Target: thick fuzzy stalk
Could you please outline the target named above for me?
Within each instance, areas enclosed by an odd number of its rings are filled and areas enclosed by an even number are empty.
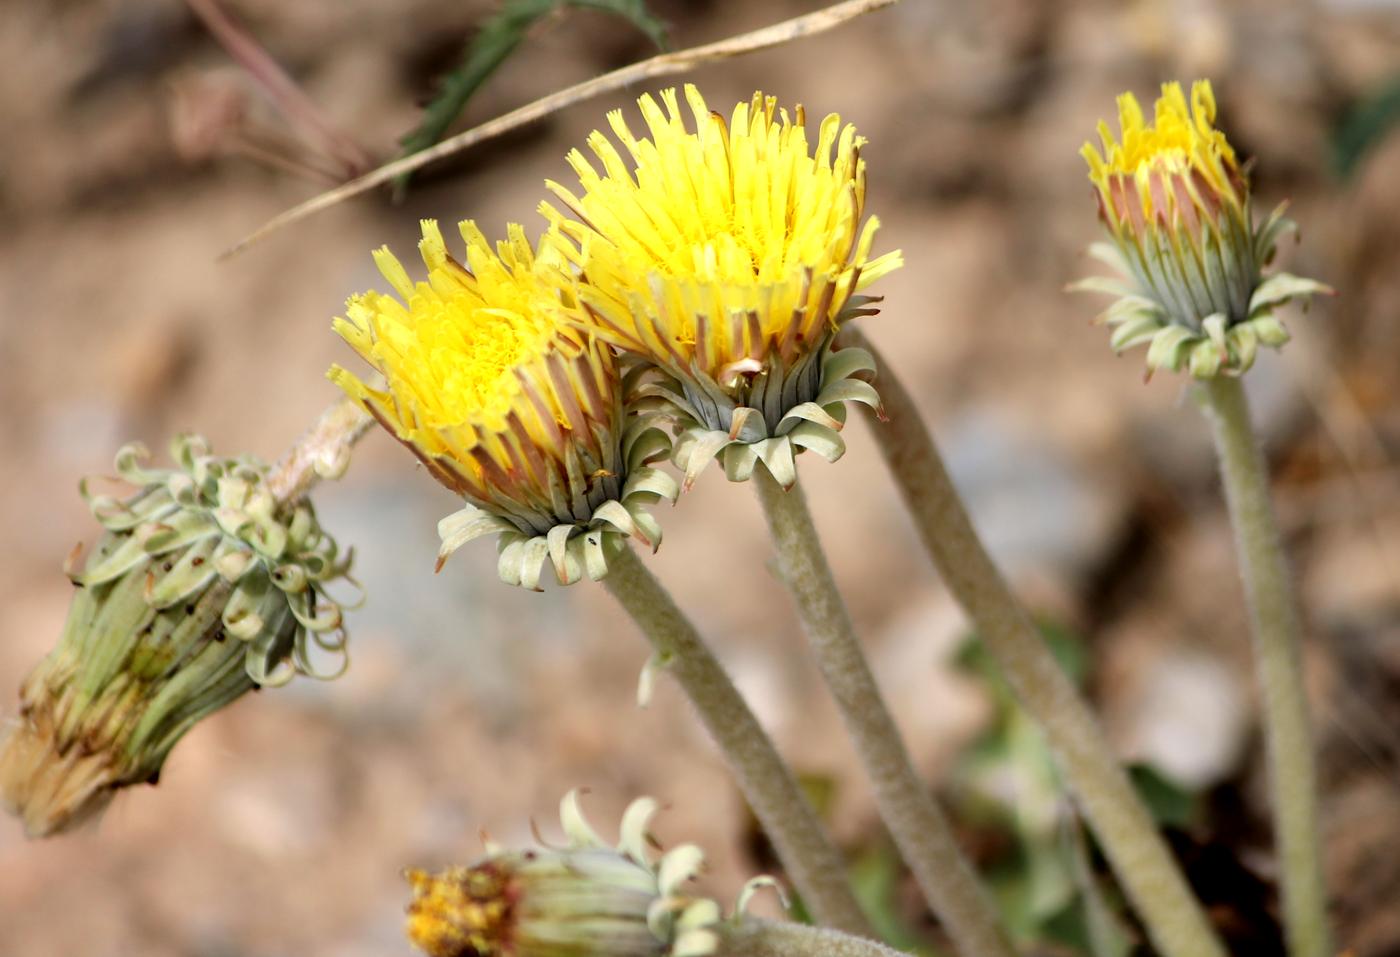
[[[820,922],[855,935],[873,933],[852,892],[844,863],[772,742],[715,656],[669,594],[627,546],[610,563],[604,585],[647,637],[666,669],[681,685],[728,762],[746,798],[806,905]]]
[[[1314,750],[1301,663],[1301,629],[1284,556],[1271,506],[1267,469],[1252,430],[1246,397],[1239,378],[1216,376],[1200,386],[1203,410],[1211,423],[1230,515],[1236,536],[1237,553],[1251,620],[1258,681],[1262,692],[1266,745],[1282,880],[1285,925],[1291,957],[1323,957],[1332,953],[1322,873]]]
[[[963,957],[1011,957],[1015,953],[976,874],[958,847],[951,826],[915,770],[900,735],[880,693],[825,558],[800,485],[785,490],[763,466],[752,473],[773,539],[782,575],[796,603],[818,663],[870,779],[882,817],[932,909],[942,921]]]
[[[876,440],[935,567],[971,621],[1019,700],[1044,731],[1063,774],[1098,841],[1158,949],[1169,957],[1225,957],[1225,952],[1151,818],[1115,757],[1092,711],[1060,667],[1039,632],[997,568],[977,534],[912,399],[870,342],[849,326],[842,334],[845,343],[871,351],[879,368],[879,388],[887,421],[868,417]]]
[[[720,944],[715,957],[906,957],[902,953],[876,941],[836,931],[794,923],[763,920],[745,917],[719,928]]]

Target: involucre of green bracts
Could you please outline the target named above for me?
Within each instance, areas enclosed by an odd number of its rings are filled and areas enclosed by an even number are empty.
[[[1331,288],[1318,281],[1280,272],[1266,276],[1262,271],[1273,259],[1278,238],[1297,227],[1285,216],[1283,203],[1257,228],[1250,225],[1250,204],[1246,202],[1240,214],[1222,208],[1215,221],[1205,220],[1195,235],[1185,230],[1150,229],[1140,234],[1126,228],[1108,229],[1112,242],[1092,243],[1088,254],[1118,271],[1124,278],[1095,276],[1069,284],[1070,291],[1098,292],[1117,298],[1097,319],[1111,328],[1110,346],[1118,353],[1146,344],[1148,375],[1158,370],[1185,371],[1203,380],[1219,374],[1240,375],[1251,367],[1261,346],[1279,348],[1290,337],[1274,311],[1292,300],[1332,293]]]
[[[476,538],[497,534],[499,577],[507,583],[539,591],[545,565],[549,563],[562,586],[584,579],[600,580],[607,574],[608,564],[629,537],[655,552],[662,540],[661,526],[649,509],[663,500],[674,504],[680,489],[674,478],[650,464],[671,453],[671,439],[661,427],[662,415],[620,409],[621,437],[606,472],[613,494],[599,503],[583,494],[583,490],[597,484],[600,476],[571,470],[570,490],[560,490],[555,522],[545,533],[529,530],[505,512],[469,504],[438,522],[441,544],[437,564],[438,570],[457,549]],[[624,390],[631,393],[642,370],[634,366],[625,379]]]
[[[638,798],[624,812],[619,843],[613,847],[600,838],[582,815],[575,791],[561,801],[561,821],[568,841],[564,846],[517,850],[488,845],[486,857],[473,865],[454,867],[434,875],[415,870],[405,872],[414,892],[405,929],[412,944],[431,957],[703,957],[717,950],[722,913],[716,901],[689,894],[687,887],[703,867],[704,855],[696,845],[679,845],[653,861],[648,826],[658,806],[651,798]],[[759,877],[746,885],[736,910],[741,913],[754,890],[773,881]]]
[[[851,348],[836,350],[832,347],[834,336],[829,337],[789,369],[775,353],[766,367],[736,368],[729,382],[715,382],[697,371],[685,381],[659,371],[640,391],[651,408],[674,419],[678,434],[672,460],[684,473],[683,487],[689,489],[708,464],[718,457],[729,481],[746,482],[761,461],[785,488],[796,482],[795,455],[806,448],[833,463],[845,453],[845,443],[840,434],[846,419],[845,402],[858,401],[878,410],[879,396],[871,384],[855,377],[858,372],[875,372],[874,360],[865,350]],[[870,297],[858,297],[863,305]]]
[[[105,531],[81,571],[69,572],[76,588],[60,643],[30,674],[21,687],[21,719],[0,750],[0,796],[36,836],[62,831],[100,811],[118,788],[155,779],[173,746],[198,721],[253,689],[284,683],[297,673],[332,679],[347,665],[342,606],[324,592],[325,583],[347,576],[350,559],[319,526],[309,502],[278,503],[265,486],[266,467],[250,458],[215,458],[199,436],[178,436],[171,445],[175,469],[148,469],[140,465],[146,450],[132,444],[117,454],[117,474],[140,490],[125,500],[81,490]],[[327,657],[333,666],[319,671],[317,657]]]

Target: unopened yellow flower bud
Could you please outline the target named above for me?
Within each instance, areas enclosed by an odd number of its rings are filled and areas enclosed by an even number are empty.
[[[1215,128],[1216,104],[1209,81],[1193,83],[1189,104],[1179,83],[1164,83],[1150,124],[1132,93],[1118,97],[1120,137],[1116,139],[1106,123],[1099,123],[1102,152],[1091,143],[1082,149],[1097,196],[1099,214],[1113,243],[1092,246],[1091,254],[1124,273],[1125,280],[1095,277],[1072,284],[1071,289],[1101,292],[1119,297],[1100,318],[1114,328],[1110,344],[1117,352],[1148,342],[1147,370],[1187,368],[1197,378],[1243,373],[1252,365],[1259,345],[1280,346],[1289,338],[1273,310],[1292,299],[1332,290],[1319,282],[1282,273],[1264,276],[1279,237],[1293,227],[1280,206],[1256,229],[1253,223],[1248,175],[1222,131]]]

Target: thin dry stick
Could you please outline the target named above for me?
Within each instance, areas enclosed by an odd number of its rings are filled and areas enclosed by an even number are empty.
[[[782,577],[792,595],[807,632],[811,648],[869,778],[881,816],[933,912],[940,918],[961,957],[1014,957],[1015,950],[1002,927],[996,909],[958,845],[952,827],[928,787],[915,770],[901,736],[879,690],[823,552],[800,482],[785,490],[765,467],[758,467],[752,477],[770,529]]]
[[[888,421],[868,417],[879,447],[935,567],[973,624],[1020,702],[1042,728],[1089,825],[1160,952],[1169,957],[1225,957],[1224,950],[1146,810],[1114,756],[1090,708],[1071,683],[983,545],[949,477],[932,438],[911,397],[873,345],[850,324],[841,331],[842,343],[870,351],[879,369],[879,390]]]
[[[353,175],[371,167],[372,161],[368,154],[346,134],[325,118],[317,106],[255,38],[233,20],[215,0],[186,0],[187,4],[221,45],[252,77],[289,121],[322,142],[321,146],[342,165],[348,174]]]
[[[690,49],[664,53],[558,91],[441,142],[432,147],[394,161],[279,214],[222,255],[223,259],[237,254],[274,231],[426,165],[572,105],[634,83],[690,70],[700,65],[769,48],[824,32],[862,15],[894,4],[898,0],[847,0],[818,11],[754,31]]]

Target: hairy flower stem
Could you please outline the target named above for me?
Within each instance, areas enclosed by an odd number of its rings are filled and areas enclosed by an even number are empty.
[[[779,922],[746,917],[720,927],[720,945],[715,957],[905,957],[902,953],[876,941],[837,931],[789,922]]]
[[[677,679],[725,756],[745,796],[799,893],[818,921],[848,933],[868,935],[873,933],[853,894],[844,863],[783,759],[715,656],[669,594],[628,547],[610,562],[604,585],[644,633],[667,670]]]
[[[753,476],[774,542],[782,576],[793,596],[815,656],[871,781],[880,813],[935,914],[943,921],[959,952],[967,957],[1011,957],[1015,954],[988,896],[956,842],[952,828],[914,768],[898,730],[881,695],[826,560],[802,490],[797,483],[785,491],[764,466],[754,470]]]
[[[948,475],[935,444],[912,399],[873,344],[849,325],[842,333],[843,343],[870,351],[879,369],[879,390],[887,421],[868,418],[880,449],[936,569],[972,623],[1023,707],[1040,725],[1064,775],[1100,845],[1160,952],[1169,957],[1225,957],[1225,952],[1151,818],[1117,760],[1089,706],[1069,680],[983,545]]]
[[[1301,663],[1302,634],[1282,548],[1271,506],[1267,469],[1252,429],[1246,397],[1238,377],[1217,376],[1200,385],[1201,404],[1212,428],[1230,515],[1236,536],[1236,548],[1250,614],[1258,680],[1263,698],[1264,724],[1278,848],[1281,864],[1285,926],[1291,957],[1323,957],[1332,953],[1322,874],[1314,751]]]

